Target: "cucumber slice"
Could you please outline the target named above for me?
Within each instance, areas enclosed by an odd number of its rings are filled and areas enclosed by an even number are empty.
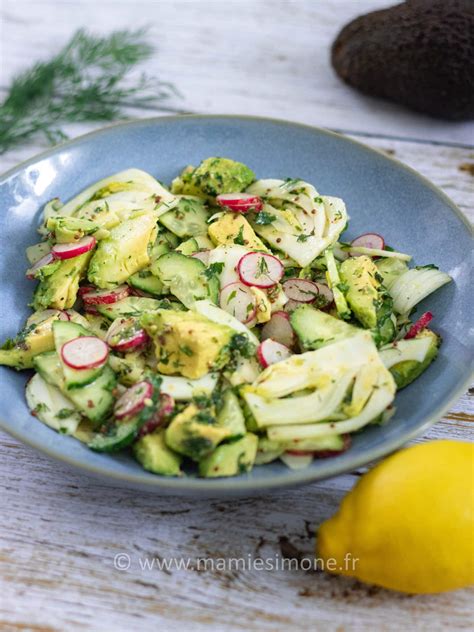
[[[137,417],[127,422],[119,423],[115,425],[109,434],[96,434],[88,444],[89,448],[95,451],[102,452],[114,452],[119,451],[128,446],[133,442],[136,437],[141,426],[141,423]]]
[[[360,333],[359,329],[341,320],[312,307],[308,305],[301,305],[294,310],[290,317],[290,322],[297,335],[303,350],[315,350],[349,337],[356,335]]]
[[[200,199],[195,197],[181,196],[176,207],[163,215],[159,219],[160,223],[177,236],[181,238],[207,234],[209,213],[206,209],[204,202]]]
[[[149,268],[146,268],[134,274],[128,279],[127,283],[132,287],[155,296],[160,296],[163,292],[163,284],[158,278],[154,276]]]
[[[163,302],[155,299],[142,297],[128,297],[115,303],[98,305],[96,307],[98,312],[103,316],[111,320],[121,317],[138,317],[148,311],[155,311],[160,308],[166,308],[163,304]],[[167,306],[170,306],[168,302]]]
[[[53,332],[56,351],[60,360],[64,378],[64,385],[67,390],[72,389],[81,388],[95,380],[105,367],[101,366],[88,369],[83,369],[79,370],[72,368],[63,362],[61,355],[61,349],[64,344],[69,341],[82,336],[91,336],[91,332],[79,324],[69,321],[62,321],[58,320],[53,323]]]
[[[104,367],[101,374],[91,383],[79,389],[67,390],[62,370],[60,358],[56,352],[47,352],[34,357],[34,365],[36,369],[46,382],[55,386],[74,403],[76,407],[82,414],[93,422],[100,422],[110,414],[114,401],[112,391],[116,385],[116,376],[109,366]]]
[[[188,257],[180,253],[172,252],[164,255],[152,264],[151,269],[154,274],[160,278],[164,285],[168,286],[171,293],[175,296],[188,308],[192,308],[197,300],[210,299],[212,302],[217,303],[219,291],[219,281],[216,275],[210,275],[206,276],[206,266],[199,259]]]

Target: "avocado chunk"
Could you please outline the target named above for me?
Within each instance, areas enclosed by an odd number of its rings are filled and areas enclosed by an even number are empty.
[[[305,351],[318,349],[344,339],[358,334],[360,329],[322,311],[314,308],[308,305],[302,305],[294,310],[290,316],[290,322],[294,330],[298,337],[301,348]]]
[[[173,181],[171,189],[172,193],[177,194],[193,195],[213,200],[219,194],[244,191],[255,179],[255,174],[244,164],[227,158],[211,157],[202,161],[197,168],[187,167],[178,178]]]
[[[56,241],[58,243],[69,243],[78,241],[86,235],[96,233],[99,229],[99,225],[88,219],[81,219],[68,216],[69,217],[58,216],[48,219],[46,226],[49,230],[54,232]],[[108,235],[108,231],[103,230],[103,234]]]
[[[199,235],[206,235],[208,226],[207,222],[209,214],[202,199],[191,196],[181,196],[175,208],[160,216],[159,222],[179,238],[191,237]]]
[[[200,378],[212,370],[220,368],[229,360],[229,352],[228,347],[234,334],[233,330],[226,326],[217,324],[202,316],[191,311],[185,312],[160,309],[153,313],[145,313],[140,320],[141,324],[153,340],[155,345],[158,362],[157,371],[166,375],[179,374],[192,379]]]
[[[349,258],[343,262],[340,268],[340,274],[342,282],[346,284],[346,298],[348,303],[356,317],[363,326],[369,329],[376,327],[377,323],[377,314],[378,290],[380,283],[377,279],[377,268],[371,259],[367,256],[363,256],[357,257],[353,257]]]
[[[195,461],[199,461],[213,451],[219,443],[231,436],[231,432],[229,429],[218,426],[215,419],[209,412],[199,409],[193,402],[174,418],[168,427],[165,432],[165,439],[167,446],[173,450],[190,458]]]
[[[118,354],[110,353],[108,362],[116,375],[119,382],[120,383],[126,386],[130,386],[146,378],[146,372],[147,368],[144,355],[140,352],[133,351],[125,354]]]
[[[110,320],[114,320],[120,317],[126,318],[131,317],[138,317],[148,311],[154,311],[161,308],[164,309],[172,305],[167,299],[161,301],[153,298],[143,297],[136,297],[131,296],[111,304],[103,304],[97,305],[97,310],[99,314]]]
[[[133,453],[137,461],[141,464],[144,469],[153,473],[168,476],[179,476],[183,474],[180,468],[182,457],[167,446],[165,440],[165,430],[159,430],[142,437],[133,445]]]
[[[85,275],[88,264],[92,256],[93,251],[90,251],[76,257],[59,261],[55,261],[52,265],[56,267],[53,272],[47,276],[42,277],[35,291],[32,305],[35,310],[39,310],[46,309],[50,307],[62,310],[72,308],[75,302],[80,282]]]
[[[338,35],[332,46],[332,65],[341,79],[362,92],[370,95],[387,99],[432,116],[450,120],[466,120],[474,118],[474,76],[472,70],[474,51],[473,39],[466,34],[474,32],[474,13],[471,0],[409,0],[389,8],[375,11],[358,17],[345,26]]]
[[[240,437],[244,435],[246,431],[245,417],[239,403],[239,399],[233,391],[230,389],[224,393],[222,406],[217,415],[217,421],[218,425],[230,429],[232,437]]]
[[[98,287],[105,289],[112,288],[125,281],[132,275],[148,265],[150,261],[148,246],[156,231],[156,218],[154,214],[139,213],[124,221],[110,231],[109,237],[100,241],[96,251],[91,259],[88,272],[88,280]]]
[[[37,355],[47,351],[53,351],[55,346],[52,326],[54,322],[58,320],[59,314],[55,314],[38,323],[34,323],[30,325],[26,324],[13,341],[6,342],[0,350],[0,364],[12,367],[18,370],[21,370],[33,367],[33,358]]]
[[[218,446],[211,454],[199,462],[199,472],[201,476],[209,478],[233,476],[251,471],[254,464],[257,452],[258,439],[256,435],[248,432],[244,437],[235,441]]]
[[[244,246],[249,249],[266,251],[268,250],[261,240],[257,236],[252,227],[245,217],[238,213],[227,212],[209,225],[208,232],[211,239],[217,246],[222,245],[237,245]]]
[[[397,389],[401,389],[407,386],[421,375],[436,358],[441,341],[440,337],[430,330],[424,328],[415,338],[407,340],[401,340],[385,347],[380,350],[380,356],[385,365],[391,371],[396,383]]]

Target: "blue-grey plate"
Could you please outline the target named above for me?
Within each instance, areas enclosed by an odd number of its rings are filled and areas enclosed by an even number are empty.
[[[467,387],[470,370],[470,349],[468,343],[470,320],[469,275],[470,232],[467,224],[453,203],[430,183],[411,169],[363,145],[326,131],[288,122],[241,116],[192,116],[158,118],[113,126],[66,143],[24,163],[0,178],[1,292],[0,340],[15,335],[27,316],[33,283],[25,278],[25,248],[38,240],[35,231],[43,204],[55,195],[66,200],[100,178],[130,167],[142,168],[168,183],[186,166],[213,155],[230,157],[251,166],[259,178],[298,177],[313,183],[321,193],[343,197],[351,217],[349,236],[371,231],[382,234],[387,242],[401,251],[413,254],[415,264],[434,263],[453,277],[454,281],[441,289],[420,306],[420,312],[428,307],[435,315],[433,327],[444,339],[439,358],[416,382],[396,396],[396,416],[385,426],[368,428],[356,436],[349,451],[335,458],[315,461],[308,469],[293,472],[279,462],[255,468],[250,474],[228,479],[166,478],[147,473],[127,455],[110,456],[94,453],[72,438],[57,434],[30,415],[24,399],[25,375],[0,366],[1,385],[0,406],[1,426],[15,437],[55,458],[120,484],[171,494],[220,495],[257,493],[285,486],[305,483],[347,472],[395,450],[436,422]]]

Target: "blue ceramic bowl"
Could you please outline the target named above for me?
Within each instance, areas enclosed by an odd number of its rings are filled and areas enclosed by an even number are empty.
[[[282,121],[232,116],[192,116],[158,118],[113,126],[59,146],[15,168],[0,179],[0,232],[2,236],[0,340],[16,334],[27,315],[33,285],[25,277],[25,248],[38,240],[35,231],[43,204],[55,195],[66,200],[96,180],[129,167],[142,168],[167,183],[187,165],[212,155],[227,156],[248,164],[259,177],[298,177],[313,183],[321,193],[343,197],[351,217],[349,237],[372,230],[382,234],[391,246],[414,255],[415,264],[434,263],[453,277],[454,282],[445,286],[421,305],[420,312],[428,307],[435,315],[434,327],[444,339],[439,358],[416,382],[396,396],[396,416],[386,426],[368,428],[355,437],[350,451],[335,458],[316,461],[306,470],[292,471],[279,462],[255,468],[250,474],[228,479],[205,480],[196,478],[171,479],[149,474],[126,455],[111,456],[94,453],[74,439],[57,434],[29,415],[24,396],[25,375],[1,366],[0,418],[3,429],[28,444],[55,458],[120,484],[171,494],[217,495],[252,494],[280,487],[305,483],[347,472],[395,450],[436,422],[468,386],[471,356],[468,341],[470,322],[469,274],[470,233],[467,223],[450,200],[426,180],[409,168],[363,145],[327,131]]]

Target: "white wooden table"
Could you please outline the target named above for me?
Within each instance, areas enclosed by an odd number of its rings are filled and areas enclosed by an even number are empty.
[[[88,478],[33,451],[0,432],[0,630],[22,630],[226,630],[461,629],[473,626],[472,591],[464,590],[439,596],[409,597],[369,587],[353,581],[302,570],[219,570],[219,559],[254,556],[273,559],[283,555],[312,555],[315,526],[335,511],[342,496],[358,480],[359,472],[267,497],[229,501],[172,499],[116,488]],[[162,111],[141,110],[133,116],[152,116],[171,112],[240,113],[286,118],[343,131],[413,166],[439,186],[472,218],[474,202],[474,126],[465,123],[449,124],[420,116],[356,94],[336,79],[328,63],[328,46],[342,24],[357,14],[389,4],[387,0],[240,0],[164,1],[152,0],[0,0],[0,99],[12,75],[41,56],[47,56],[65,42],[76,28],[84,25],[98,32],[148,24],[159,51],[147,70],[176,83],[184,98],[171,100]],[[450,437],[472,440],[472,411],[467,394],[422,439]],[[40,143],[15,149],[0,158],[0,172],[45,148]],[[189,568],[142,569],[143,559],[190,559]],[[195,570],[197,557],[215,559],[215,569]],[[114,568],[115,555],[130,555],[129,570]],[[93,127],[70,126],[71,135],[83,133]],[[117,565],[127,565],[127,558],[117,558]]]

